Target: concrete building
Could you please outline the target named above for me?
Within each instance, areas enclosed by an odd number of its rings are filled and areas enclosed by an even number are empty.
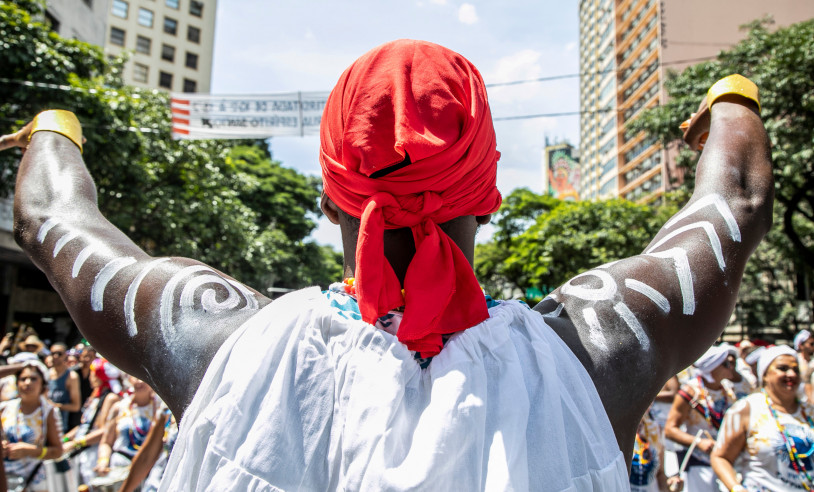
[[[51,25],[52,29],[65,38],[76,39],[100,46],[104,45],[106,34],[106,25],[109,8],[109,0],[47,0],[45,14]]]
[[[664,81],[668,70],[679,70],[713,56],[743,39],[746,35],[738,27],[770,14],[778,28],[814,17],[814,2],[802,0],[722,0],[713,2],[698,0],[579,0],[580,44],[580,153],[583,173],[581,194],[584,199],[619,197],[646,202],[656,200],[682,177],[674,164],[675,149],[665,149],[642,134],[629,134],[625,125],[640,115],[642,110],[660,104],[665,98]]]
[[[124,69],[124,79],[127,84],[148,88],[154,88],[177,92],[197,92],[208,93],[210,88],[217,0],[110,0],[107,19],[107,35],[104,44],[106,52],[116,55],[125,49],[133,54]]]

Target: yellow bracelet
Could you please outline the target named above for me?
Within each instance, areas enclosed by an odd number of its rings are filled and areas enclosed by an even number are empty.
[[[707,98],[707,104],[710,109],[715,101],[722,96],[729,94],[735,94],[755,102],[758,106],[758,110],[760,110],[760,104],[758,94],[758,87],[750,80],[738,74],[734,74],[726,77],[713,84],[708,91]]]
[[[42,451],[38,458],[38,460],[41,460],[46,456],[47,452],[47,447],[44,446],[42,449]]]
[[[51,131],[62,135],[68,138],[83,152],[82,142],[83,138],[81,125],[76,117],[72,112],[64,110],[48,110],[40,113],[33,119],[33,123],[31,131],[29,135],[29,141],[35,132],[40,131]]]

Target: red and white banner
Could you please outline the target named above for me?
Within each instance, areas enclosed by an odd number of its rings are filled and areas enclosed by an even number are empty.
[[[291,93],[268,95],[215,95],[184,93],[173,93],[171,103],[173,138],[178,139],[227,139],[264,138],[278,136],[293,136],[318,135],[321,117],[328,96],[328,92],[297,92]]]

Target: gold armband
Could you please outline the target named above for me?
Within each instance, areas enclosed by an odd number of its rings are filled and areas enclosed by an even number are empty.
[[[47,453],[47,447],[43,446],[41,454],[39,455],[37,459],[40,460],[44,459]]]
[[[755,102],[758,106],[758,110],[760,110],[760,104],[758,94],[758,87],[750,80],[738,74],[734,74],[723,78],[711,86],[707,94],[707,104],[709,108],[722,96],[730,94],[735,94]]]
[[[48,110],[40,113],[33,119],[31,131],[29,135],[29,141],[35,132],[40,131],[50,131],[58,133],[70,139],[79,149],[81,153],[83,151],[82,140],[82,128],[77,118],[72,112],[64,110]]]

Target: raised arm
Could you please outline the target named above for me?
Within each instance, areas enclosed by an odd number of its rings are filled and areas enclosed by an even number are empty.
[[[773,187],[768,138],[759,116],[757,103],[738,95],[724,95],[716,100],[710,114],[704,99],[684,138],[693,146],[698,146],[699,136],[709,131],[709,136],[697,166],[696,187],[691,199],[683,209],[666,223],[642,254],[593,269],[572,279],[535,307],[571,348],[592,376],[615,430],[621,449],[631,449],[636,424],[665,381],[695,360],[721,333],[733,311],[745,263],[771,225]]]
[[[69,138],[53,131],[35,131],[28,142],[31,123],[17,134],[0,138],[0,148],[28,145],[18,171],[14,209],[15,239],[37,266],[44,271],[64,302],[83,335],[114,364],[149,383],[177,415],[181,415],[194,394],[211,359],[224,340],[243,322],[269,301],[257,292],[201,263],[189,259],[150,257],[102,216],[97,206],[95,185],[84,164],[77,141],[81,136]]]

